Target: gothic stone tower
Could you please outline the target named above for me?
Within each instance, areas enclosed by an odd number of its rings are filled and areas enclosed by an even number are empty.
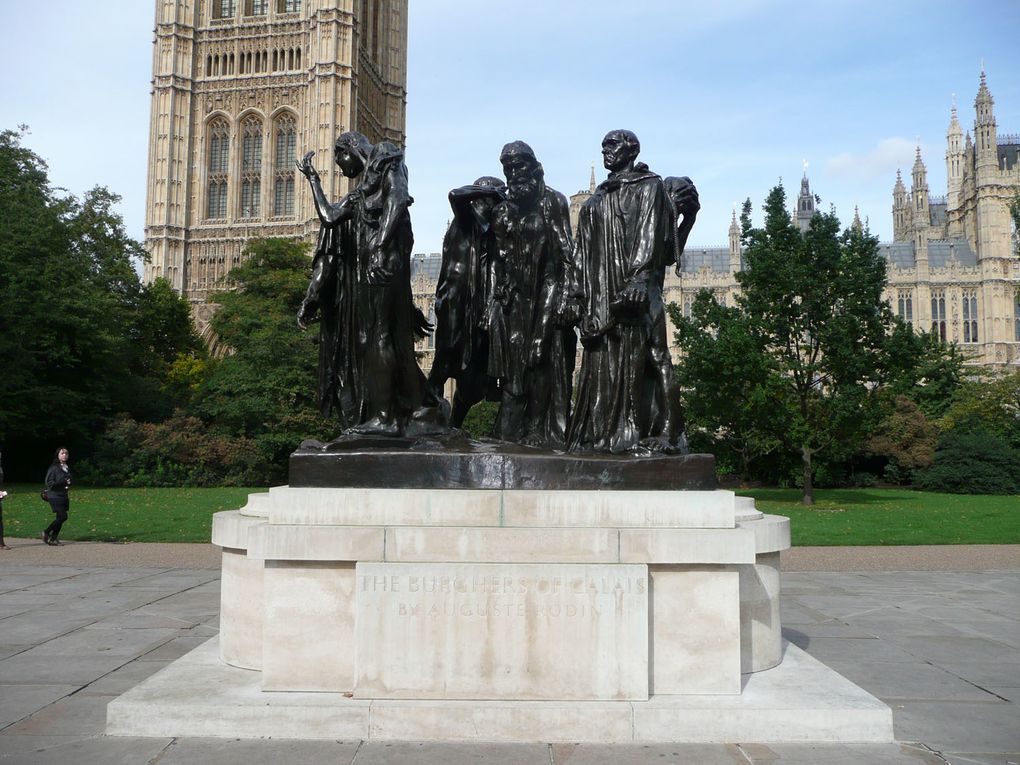
[[[248,238],[268,236],[310,238],[318,228],[310,196],[303,192],[294,160],[313,148],[327,195],[335,199],[347,190],[347,183],[332,161],[332,144],[340,131],[356,129],[375,141],[386,139],[402,146],[405,138],[407,0],[157,0],[147,195],[145,282],[164,277],[191,301],[196,322],[203,329],[210,313],[206,295],[239,259]]]

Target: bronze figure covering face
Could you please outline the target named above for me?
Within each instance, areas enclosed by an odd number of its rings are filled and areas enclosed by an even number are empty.
[[[413,304],[410,282],[410,254],[413,242],[409,210],[412,201],[407,188],[407,171],[401,151],[388,141],[373,145],[359,132],[343,133],[336,141],[334,159],[346,177],[359,178],[359,185],[334,206],[327,201],[309,152],[297,166],[309,180],[321,226],[309,287],[297,318],[301,327],[321,314],[318,395],[323,415],[338,414],[345,432],[402,436],[446,431],[445,408],[429,389],[414,354],[414,343],[428,328],[424,315]]]
[[[496,256],[493,216],[495,206],[506,197],[506,187],[502,180],[484,175],[472,184],[449,191],[449,199],[454,216],[444,237],[441,269],[437,285],[435,307],[435,358],[428,380],[434,395],[441,396],[447,379],[453,378],[456,382],[451,419],[453,427],[460,427],[469,409],[484,398],[497,399],[496,380],[488,375],[488,315],[492,308],[493,266]]]

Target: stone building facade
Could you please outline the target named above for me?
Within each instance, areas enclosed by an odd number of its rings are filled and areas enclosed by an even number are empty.
[[[1020,364],[1020,264],[1009,204],[1020,192],[1020,134],[998,134],[992,99],[983,71],[975,103],[975,126],[964,134],[954,104],[946,137],[947,195],[934,197],[929,190],[926,167],[918,148],[911,174],[911,187],[909,193],[898,170],[893,192],[894,241],[881,246],[889,265],[887,296],[896,313],[916,327],[937,332],[944,339],[956,342],[974,365],[1016,369]]]
[[[347,192],[347,183],[332,160],[332,146],[339,132],[354,129],[376,141],[385,139],[403,146],[405,135],[407,26],[407,0],[157,0],[145,240],[150,259],[142,275],[146,283],[163,276],[191,302],[196,323],[203,330],[212,307],[206,303],[208,294],[238,261],[248,238],[273,236],[312,239],[318,228],[310,194],[303,193],[294,160],[314,149],[326,194],[334,199]]]

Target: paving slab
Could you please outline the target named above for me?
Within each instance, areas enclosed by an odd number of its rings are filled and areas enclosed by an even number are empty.
[[[32,735],[54,733],[73,735],[101,735],[105,733],[106,713],[107,705],[117,696],[75,694],[58,700],[8,728],[3,732],[18,735]]]
[[[910,744],[850,744],[843,746],[799,744],[777,744],[767,745],[741,744],[739,748],[749,765],[938,765],[944,765],[944,760],[922,745]]]
[[[170,744],[170,740],[148,738],[140,739],[125,738],[113,739],[103,736],[65,736],[3,735],[0,762],[6,765],[145,765],[156,761],[162,751]]]
[[[945,750],[983,752],[1008,752],[1020,749],[1020,709],[1017,705],[997,700],[993,702],[920,702],[906,701],[892,705],[894,712],[894,726],[897,739],[923,742],[935,750]]]
[[[942,755],[950,765],[1020,765],[1020,751],[1011,753],[942,753]]]
[[[422,742],[365,742],[357,752],[356,765],[421,765],[425,763],[442,763],[449,765],[550,765],[549,746],[542,744],[487,744],[483,746],[471,744]]]
[[[551,765],[647,765],[651,763],[694,765],[743,765],[749,762],[736,745],[730,744],[676,744],[654,745],[610,745],[554,744],[551,748]]]
[[[40,709],[61,699],[77,690],[79,686],[75,685],[21,685],[2,683],[0,687],[0,727],[16,722],[30,715]]]
[[[190,738],[174,740],[162,753],[159,759],[159,765],[234,765],[241,762],[247,765],[277,765],[282,762],[291,765],[349,765],[353,762],[361,744],[357,741],[308,741],[263,739],[251,740]],[[359,765],[363,762],[359,756]]]

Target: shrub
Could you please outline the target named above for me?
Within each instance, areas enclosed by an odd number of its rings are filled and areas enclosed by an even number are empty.
[[[964,494],[1011,494],[1020,493],[1020,454],[1000,438],[980,425],[963,426],[944,432],[940,438],[932,467],[918,474],[915,485],[922,490]]]

